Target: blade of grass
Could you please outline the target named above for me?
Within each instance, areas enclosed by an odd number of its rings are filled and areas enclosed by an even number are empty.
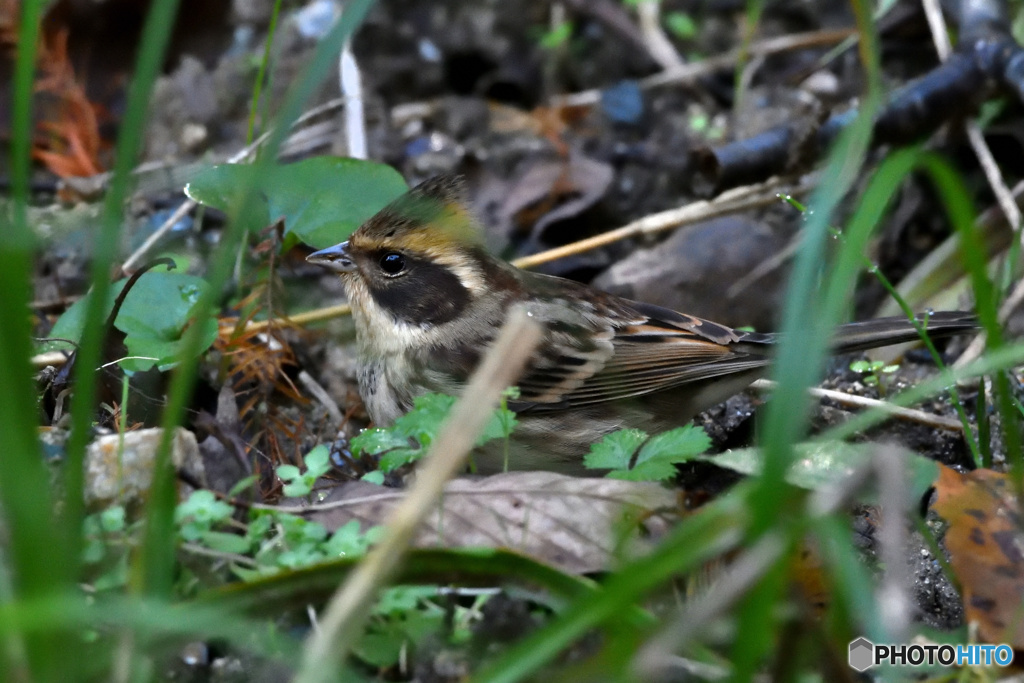
[[[967,379],[1005,370],[1024,363],[1024,343],[1000,348],[965,366],[941,372],[936,376],[909,389],[891,398],[889,402],[898,406],[909,406],[941,392],[957,382]],[[887,413],[879,410],[869,410],[854,417],[843,424],[833,428],[815,437],[815,441],[843,440],[889,419]]]
[[[431,548],[411,550],[394,580],[396,584],[426,583],[457,584],[463,586],[491,586],[502,580],[529,586],[539,587],[550,595],[553,603],[560,604],[600,591],[598,584],[592,580],[564,573],[527,556],[510,551],[484,548],[456,549]],[[306,569],[288,572],[249,583],[228,585],[208,592],[198,598],[198,602],[226,609],[232,612],[276,616],[289,609],[326,599],[350,573],[360,559],[331,561]],[[623,613],[622,618],[633,627],[653,625],[654,621],[650,614],[636,608]]]
[[[297,680],[306,683],[325,683],[331,679],[332,664],[350,652],[363,628],[379,588],[395,574],[421,522],[443,493],[445,484],[465,463],[473,444],[485,427],[504,390],[517,381],[531,354],[541,340],[542,328],[521,306],[513,308],[497,337],[478,367],[429,450],[424,466],[419,469],[415,483],[387,521],[385,536],[369,553],[332,598],[325,609],[318,629],[308,638]]]
[[[202,326],[194,325],[185,332],[180,356],[169,386],[167,403],[162,419],[163,433],[155,465],[147,512],[147,521],[141,550],[133,567],[133,584],[136,590],[151,595],[169,595],[173,583],[174,553],[173,513],[176,500],[175,478],[169,459],[173,429],[182,420],[186,403],[195,385]],[[310,63],[290,89],[283,106],[271,129],[263,154],[254,165],[273,163],[292,122],[298,118],[305,103],[318,85],[325,80],[343,44],[363,20],[373,0],[353,0],[346,8],[338,22],[320,42]],[[210,284],[196,304],[196,315],[201,318],[216,307],[221,291],[231,273],[234,255],[243,237],[244,226],[240,220],[229,220],[227,229],[211,260],[206,279]],[[232,218],[237,217],[254,189],[248,186],[238,197]]]
[[[276,32],[277,23],[280,11],[282,0],[275,0],[272,11],[262,58],[258,70],[253,90],[246,140],[246,145],[251,145],[254,139],[257,114],[259,107],[260,99],[268,65],[270,60],[271,49]]]
[[[472,678],[475,683],[509,683],[529,677],[554,658],[565,648],[605,621],[618,618],[621,613],[674,576],[694,570],[705,562],[734,548],[741,539],[750,522],[748,515],[751,484],[745,483],[738,486],[729,494],[702,508],[675,528],[650,555],[625,565],[605,582],[604,589],[591,596],[575,601],[549,624],[525,638]]]
[[[862,254],[862,262],[867,269],[886,290],[917,332],[935,364],[940,370],[945,369],[946,365],[931,339],[926,333],[927,318],[923,321],[918,320],[917,315],[906,300],[880,269],[866,254]],[[991,460],[990,453],[986,460],[986,451],[978,444],[983,443],[980,434],[977,440],[970,429],[970,423],[957,390],[953,387],[950,391],[953,405],[961,424],[965,439],[978,467]],[[784,200],[802,213],[806,213],[806,207],[787,195]],[[833,228],[829,229],[838,240],[845,240],[843,233]]]
[[[36,399],[30,362],[32,332],[29,312],[31,268],[35,239],[27,218],[29,191],[33,89],[41,15],[46,3],[41,0],[26,0],[20,4],[18,43],[13,82],[9,169],[12,183],[12,201],[0,207],[0,222],[4,235],[0,242],[0,335],[0,443],[4,463],[0,473],[0,497],[9,553],[11,576],[9,599],[37,599],[64,592],[73,584],[73,565],[67,561],[70,555],[52,518],[53,506],[48,476],[36,432]],[[60,634],[49,632],[21,640],[21,633],[8,632],[0,649],[0,667],[12,680],[59,681],[66,672],[66,661],[51,655],[60,645]]]
[[[213,639],[224,640],[239,648],[266,657],[284,658],[287,663],[297,662],[298,648],[293,638],[278,635],[265,623],[230,614],[222,607],[189,602],[183,605],[170,605],[163,601],[112,595],[92,602],[81,596],[72,597],[52,596],[0,606],[0,638],[14,633],[45,634],[57,629],[75,632],[97,629],[130,629],[144,645],[167,647],[169,639],[183,643],[189,640]],[[60,659],[64,649],[49,652],[51,658]],[[70,676],[61,681],[78,680]]]
[[[94,370],[99,364],[102,351],[106,301],[111,287],[110,274],[119,246],[123,212],[132,173],[140,151],[152,87],[159,73],[177,12],[178,0],[167,0],[152,4],[144,26],[134,75],[128,89],[126,110],[118,138],[112,180],[106,195],[92,252],[91,289],[74,377],[74,392],[71,404],[72,427],[67,446],[67,459],[63,467],[64,521],[69,566],[76,574],[80,555],[82,520],[84,516],[84,453],[91,438],[98,375]]]
[[[753,522],[748,542],[753,542],[773,527],[792,534],[798,527],[788,522],[800,513],[798,503],[801,499],[784,480],[793,456],[792,448],[807,429],[809,408],[806,389],[822,374],[830,332],[845,311],[860,264],[860,254],[874,224],[867,216],[851,221],[848,237],[840,246],[825,288],[818,287],[818,275],[825,251],[833,210],[856,180],[869,147],[874,116],[882,103],[882,87],[877,34],[864,0],[852,0],[860,40],[858,48],[867,79],[867,91],[855,121],[843,132],[829,155],[824,177],[832,180],[818,187],[811,202],[816,210],[807,223],[793,268],[782,317],[782,339],[773,374],[779,386],[768,405],[763,439],[765,470],[753,488],[751,500]],[[752,680],[768,650],[763,635],[764,625],[771,623],[785,583],[767,577],[737,608],[738,621],[731,659],[737,680]],[[868,201],[862,199],[857,213],[864,215]],[[824,290],[824,299],[817,293]]]
[[[764,436],[767,463],[754,502],[757,508],[771,512],[785,495],[784,476],[789,464],[791,445],[799,439],[807,423],[806,390],[822,371],[830,327],[835,325],[848,299],[817,301],[814,295],[818,290],[818,276],[828,237],[828,226],[833,209],[857,177],[870,141],[872,118],[881,101],[877,59],[877,40],[869,19],[860,3],[854,3],[858,8],[861,54],[869,75],[869,92],[855,122],[845,131],[830,154],[824,176],[833,180],[818,187],[811,202],[816,211],[808,220],[794,266],[782,318],[783,339],[773,373],[779,387],[768,406]],[[830,294],[849,289],[850,262],[859,263],[859,254],[854,252],[856,246],[852,240],[839,253],[837,264],[844,278],[833,276]],[[763,516],[758,533],[772,523],[774,513]]]
[[[960,255],[971,281],[974,292],[978,317],[986,334],[986,349],[991,352],[1000,350],[1005,344],[998,313],[998,291],[988,276],[986,251],[984,245],[974,229],[974,208],[969,195],[959,175],[949,162],[933,153],[922,154],[922,166],[928,172],[936,186],[950,220],[960,238]],[[1018,418],[1013,406],[1013,396],[1008,378],[1003,372],[998,372],[993,377],[996,406],[999,411],[1006,450],[1006,456],[1014,474],[1014,478],[1024,493],[1024,461],[1022,457],[1022,444]]]

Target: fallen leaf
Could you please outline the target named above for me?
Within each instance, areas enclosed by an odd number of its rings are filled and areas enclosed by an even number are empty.
[[[951,556],[951,564],[962,589],[962,597],[967,621],[977,623],[979,637],[984,641],[995,644],[1006,643],[1017,649],[1024,649],[1024,530],[1019,502],[1009,475],[980,469],[963,475],[940,464],[940,474],[935,484],[937,499],[932,508],[949,524],[944,543]]]
[[[425,518],[414,542],[415,547],[482,547],[511,549],[533,557],[568,572],[585,573],[608,570],[619,556],[630,556],[643,549],[643,541],[655,539],[665,531],[676,508],[676,494],[656,484],[608,479],[576,478],[548,472],[514,472],[482,478],[459,478],[448,483],[439,508]],[[356,480],[335,488],[327,498],[305,515],[332,531],[355,519],[363,528],[386,523],[390,513],[405,493]]]
[[[597,203],[606,193],[614,177],[614,172],[610,165],[572,151],[567,159],[541,162],[533,166],[508,189],[507,194],[498,212],[498,219],[501,225],[527,227],[531,230],[531,240],[548,243],[548,228],[558,222],[574,217]]]

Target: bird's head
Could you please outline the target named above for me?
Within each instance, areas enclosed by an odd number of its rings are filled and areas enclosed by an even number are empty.
[[[495,279],[507,274],[507,268],[484,250],[479,225],[467,208],[462,180],[453,176],[441,176],[425,182],[395,200],[357,229],[348,241],[311,254],[306,260],[336,271],[342,275],[351,304],[357,314],[372,318],[388,313],[393,321],[404,326],[427,328],[450,322],[465,312],[474,301],[493,290]]]

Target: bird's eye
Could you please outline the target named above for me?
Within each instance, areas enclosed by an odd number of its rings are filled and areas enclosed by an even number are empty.
[[[381,257],[379,264],[383,272],[389,276],[396,276],[402,273],[406,268],[406,263],[405,259],[401,254],[394,252],[388,252]]]

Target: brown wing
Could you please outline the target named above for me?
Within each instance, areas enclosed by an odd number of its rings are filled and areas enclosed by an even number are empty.
[[[529,303],[530,312],[548,327],[548,336],[532,361],[529,370],[519,383],[521,402],[536,410],[572,407],[632,397],[672,388],[686,383],[760,367],[768,363],[767,346],[770,336],[740,333],[724,326],[670,310],[606,295],[595,297],[593,289],[578,298],[565,281],[558,281],[559,291],[549,291]]]

